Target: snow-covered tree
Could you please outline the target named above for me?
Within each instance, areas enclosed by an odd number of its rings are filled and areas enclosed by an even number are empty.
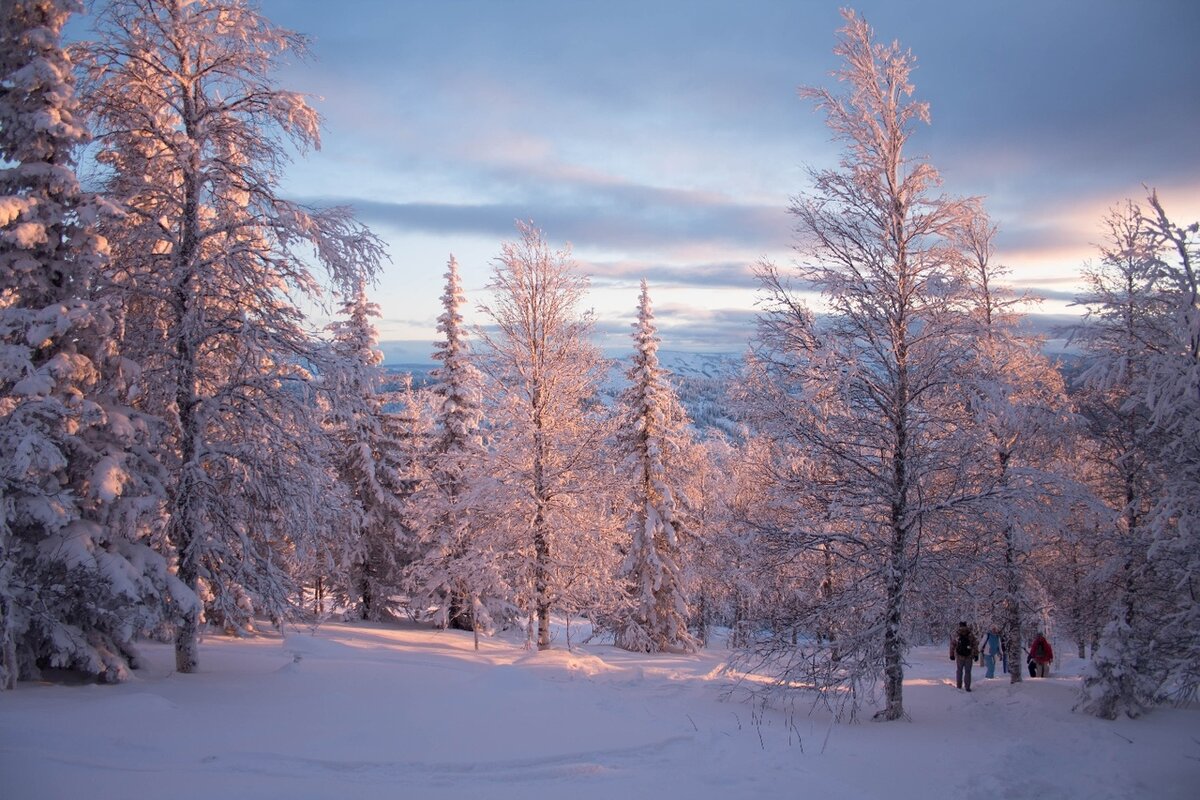
[[[448,262],[442,312],[436,324],[440,337],[432,357],[441,364],[431,372],[428,390],[434,405],[430,447],[423,460],[427,478],[412,500],[422,554],[410,567],[413,602],[419,608],[434,608],[438,624],[462,630],[488,630],[496,616],[506,613],[511,592],[505,583],[502,545],[495,540],[493,528],[487,525],[487,505],[482,501],[495,490],[493,479],[486,473],[486,456],[481,429],[481,376],[473,362],[461,310],[465,299],[456,259],[452,255]]]
[[[342,318],[328,326],[332,335],[323,374],[323,389],[329,393],[328,427],[335,444],[336,471],[348,494],[349,504],[336,524],[349,549],[348,599],[363,620],[380,620],[395,614],[395,597],[401,589],[401,573],[413,549],[413,532],[405,502],[414,490],[411,438],[412,431],[404,428],[405,417],[385,410],[386,396],[383,392],[382,353],[376,349],[377,335],[372,319],[379,316],[379,307],[369,300],[361,283],[343,304]]]
[[[852,11],[846,11],[837,52],[845,64],[836,74],[850,89],[842,96],[817,87],[800,90],[826,115],[828,126],[844,147],[840,168],[810,171],[813,188],[794,202],[804,261],[799,268],[800,279],[821,292],[828,322],[819,324],[772,266],[761,271],[767,299],[752,377],[758,421],[776,444],[764,466],[792,497],[794,511],[779,518],[784,527],[772,533],[784,549],[830,565],[830,579],[794,588],[805,596],[792,623],[773,625],[776,636],[755,650],[779,671],[781,680],[813,680],[820,689],[842,687],[855,705],[882,673],[886,705],[876,716],[890,720],[903,717],[905,608],[926,549],[922,540],[938,515],[963,502],[970,488],[955,479],[968,455],[952,441],[964,413],[956,386],[970,352],[955,236],[973,205],[937,194],[938,174],[928,162],[904,153],[915,124],[928,121],[928,104],[911,100],[913,56],[898,46],[875,43],[870,27]],[[804,636],[792,646],[797,628]]]
[[[568,581],[571,562],[558,559],[556,548],[570,548],[569,538],[587,536],[596,529],[580,516],[592,487],[588,483],[609,427],[593,400],[602,369],[601,356],[588,339],[593,317],[580,309],[587,287],[587,279],[576,272],[569,250],[553,251],[533,224],[518,223],[519,241],[505,243],[495,263],[489,287],[493,295],[492,303],[480,307],[494,325],[481,333],[489,351],[483,361],[496,426],[494,444],[496,467],[511,491],[507,519],[513,550],[524,561],[514,587],[528,616],[531,641],[535,623],[537,648],[550,647],[550,614],[557,596]]]
[[[1168,216],[1156,192],[1152,191],[1147,200],[1149,208],[1142,218],[1142,227],[1160,250],[1158,287],[1162,325],[1158,327],[1159,337],[1149,343],[1144,396],[1155,437],[1162,444],[1156,456],[1164,481],[1149,520],[1154,539],[1151,555],[1158,574],[1169,590],[1168,613],[1158,628],[1154,648],[1163,670],[1162,695],[1182,704],[1195,699],[1200,691],[1200,223],[1177,225]]]
[[[1111,212],[1106,221],[1109,235],[1098,267],[1085,273],[1090,291],[1083,299],[1090,307],[1081,337],[1094,361],[1086,374],[1086,407],[1093,421],[1093,436],[1110,476],[1099,489],[1117,515],[1115,557],[1107,571],[1116,600],[1089,675],[1085,679],[1081,708],[1100,717],[1136,716],[1168,696],[1185,701],[1200,689],[1200,672],[1195,663],[1200,650],[1200,616],[1196,611],[1200,574],[1196,536],[1200,507],[1198,460],[1200,456],[1200,314],[1196,256],[1198,224],[1181,227],[1170,221],[1155,191],[1150,193],[1148,211],[1131,202]]]
[[[320,418],[308,388],[316,341],[304,325],[300,303],[321,296],[314,264],[345,291],[378,268],[380,243],[343,209],[310,210],[283,199],[277,190],[290,153],[319,145],[319,117],[300,94],[277,88],[272,74],[286,53],[304,53],[304,38],[271,24],[245,0],[112,0],[98,11],[98,39],[87,46],[88,103],[100,145],[96,160],[108,169],[107,192],[126,209],[123,221],[107,230],[114,247],[113,278],[129,310],[124,341],[143,364],[150,387],[143,402],[170,421],[168,535],[180,580],[195,591],[204,588],[208,617],[239,628],[256,612],[278,617],[287,613],[295,595],[289,558],[321,533],[322,495],[329,475],[308,443],[321,437]],[[176,630],[176,667],[185,673],[197,669],[199,614],[189,612]]]
[[[1085,679],[1083,709],[1109,719],[1123,713],[1137,717],[1153,702],[1157,683],[1150,667],[1148,647],[1162,610],[1160,591],[1147,558],[1152,538],[1147,519],[1162,480],[1152,460],[1155,449],[1146,408],[1140,396],[1146,370],[1144,343],[1155,326],[1157,251],[1142,229],[1140,209],[1132,202],[1111,210],[1105,220],[1106,238],[1100,249],[1099,264],[1083,271],[1088,292],[1082,299],[1090,308],[1079,336],[1090,359],[1080,408],[1087,418],[1093,445],[1090,451],[1097,457],[1095,490],[1114,512],[1104,532],[1113,544],[1113,556],[1102,573],[1109,590],[1104,594],[1113,600],[1112,616],[1101,635],[1101,646]]]
[[[163,622],[171,605],[192,608],[196,599],[169,574],[167,562],[150,548],[164,495],[161,470],[146,449],[153,423],[120,402],[138,376],[136,366],[122,357],[115,343],[116,313],[93,296],[108,249],[95,227],[104,205],[81,189],[75,172],[75,152],[89,138],[77,113],[71,65],[59,44],[63,24],[79,4],[66,0],[13,0],[0,9],[0,454],[0,689],[12,687],[14,679],[36,677],[44,667],[68,668],[119,681],[136,662],[134,636]]]
[[[647,284],[643,278],[633,339],[635,346],[632,363],[626,375],[631,384],[621,395],[619,446],[632,473],[631,515],[629,525],[630,543],[620,576],[628,582],[628,606],[615,624],[617,646],[641,652],[691,651],[696,645],[687,628],[690,612],[681,557],[685,526],[680,494],[680,466],[690,438],[687,432],[688,420],[659,362],[657,353],[659,341]]]
[[[994,262],[994,227],[980,210],[970,219],[960,235],[971,314],[973,318],[974,363],[965,384],[971,431],[978,437],[979,462],[973,465],[981,496],[965,510],[956,528],[970,533],[961,554],[976,561],[978,570],[969,578],[982,602],[979,612],[1000,626],[1006,652],[1023,652],[1029,601],[1029,557],[1033,542],[1050,536],[1066,517],[1064,504],[1054,503],[1065,494],[1054,474],[1056,452],[1064,450],[1071,428],[1062,373],[1042,354],[1039,340],[1020,332],[1018,306],[1031,302],[1008,289],[1001,283],[1008,270]],[[1012,683],[1022,681],[1023,659],[1008,659]]]

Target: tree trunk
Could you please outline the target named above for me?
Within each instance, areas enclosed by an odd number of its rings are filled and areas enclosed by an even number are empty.
[[[1022,597],[1022,585],[1015,530],[1011,524],[1006,526],[1004,534],[1005,546],[1006,597],[1004,605],[1004,617],[1003,648],[1007,657],[1011,684],[1022,682],[1025,665],[1021,609]]]
[[[875,716],[885,720],[895,720],[903,717],[903,668],[904,646],[902,629],[904,591],[907,571],[908,501],[909,476],[907,458],[909,430],[907,425],[908,405],[907,343],[902,337],[896,344],[897,384],[895,400],[894,442],[890,528],[891,542],[885,586],[886,597],[883,654],[886,707]],[[897,329],[903,331],[903,317]]]
[[[541,650],[550,648],[550,612],[549,589],[550,545],[545,516],[546,504],[545,449],[541,414],[537,413],[534,420],[534,460],[533,467],[534,499],[536,506],[533,528],[535,555],[534,575],[535,593],[535,609],[537,617],[537,648]],[[533,401],[535,408],[541,407],[540,391],[535,390]]]
[[[12,634],[10,618],[11,614],[11,603],[7,597],[0,595],[0,691],[14,689],[18,671],[15,644]]]
[[[176,671],[190,674],[198,669],[199,594],[198,583],[202,553],[196,509],[203,480],[200,447],[203,437],[196,411],[200,401],[196,390],[197,342],[191,341],[198,311],[195,299],[199,290],[194,264],[200,242],[200,176],[199,153],[194,149],[182,172],[184,202],[180,222],[180,243],[173,262],[175,273],[174,302],[179,328],[175,335],[176,380],[175,395],[179,426],[180,477],[171,508],[169,531],[178,556],[178,577],[197,597],[197,605],[185,613],[175,636]],[[184,127],[188,139],[194,141],[197,137],[194,100],[189,91],[182,91]]]

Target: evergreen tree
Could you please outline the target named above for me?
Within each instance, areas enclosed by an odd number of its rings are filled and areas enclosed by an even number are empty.
[[[434,404],[430,448],[424,459],[427,480],[413,497],[423,553],[410,569],[415,605],[422,608],[433,607],[438,624],[462,630],[489,630],[495,617],[508,611],[510,593],[501,570],[503,548],[494,539],[493,530],[484,525],[487,510],[481,499],[495,491],[492,480],[485,472],[486,456],[481,430],[481,375],[474,366],[461,310],[465,300],[456,260],[451,255],[445,275],[446,282],[437,329],[442,338],[437,343],[432,357],[441,364],[431,374],[430,394]]]
[[[634,335],[633,363],[627,373],[631,385],[621,395],[619,443],[633,476],[629,531],[631,539],[621,575],[628,583],[629,607],[616,624],[616,644],[626,649],[643,652],[691,651],[696,643],[688,631],[689,607],[681,558],[685,530],[683,508],[679,501],[679,468],[688,443],[687,419],[658,360],[658,338],[647,284],[643,278]]]
[[[45,667],[68,668],[119,681],[136,662],[133,637],[167,618],[172,604],[185,609],[195,606],[195,596],[183,588],[148,544],[158,528],[164,494],[161,470],[145,448],[153,433],[153,423],[119,401],[137,378],[137,366],[122,358],[114,339],[119,315],[94,297],[108,250],[95,226],[104,204],[81,190],[75,171],[75,150],[89,138],[77,113],[71,66],[59,43],[62,27],[77,3],[58,0],[13,0],[0,13],[0,301],[0,543],[0,689],[11,688],[17,678],[34,678]]]
[[[349,570],[346,595],[363,620],[380,620],[396,614],[395,597],[401,589],[401,574],[414,544],[405,500],[413,491],[412,467],[406,441],[411,432],[405,429],[403,416],[387,412],[383,392],[382,353],[376,349],[377,335],[371,318],[379,316],[379,306],[369,301],[361,283],[343,305],[344,318],[328,326],[332,334],[324,385],[330,396],[328,425],[334,441],[338,477],[345,487],[349,503],[337,525],[348,544]]]

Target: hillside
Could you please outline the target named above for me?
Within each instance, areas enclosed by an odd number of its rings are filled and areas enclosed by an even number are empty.
[[[1162,709],[1141,720],[1108,722],[1072,713],[1081,662],[1058,664],[1052,678],[1015,684],[979,678],[971,695],[953,688],[952,666],[939,646],[910,653],[904,696],[911,720],[892,723],[837,724],[801,696],[792,714],[748,704],[722,668],[729,652],[720,646],[693,656],[633,654],[596,644],[566,649],[561,625],[555,651],[524,651],[514,638],[485,639],[474,652],[469,634],[402,625],[328,624],[314,631],[303,629],[245,639],[210,636],[202,644],[203,671],[193,675],[174,674],[168,645],[146,646],[147,667],[122,686],[24,684],[0,697],[0,771],[5,799],[167,797],[183,800],[294,798],[640,798],[913,798],[1022,798],[1100,800],[1193,798],[1200,781],[1200,710]]]

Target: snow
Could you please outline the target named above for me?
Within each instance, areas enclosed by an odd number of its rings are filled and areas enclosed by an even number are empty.
[[[720,646],[693,655],[643,655],[597,645],[537,652],[520,647],[521,632],[482,641],[476,653],[469,633],[366,623],[337,624],[245,639],[210,636],[201,644],[203,672],[175,675],[169,645],[144,645],[148,666],[122,685],[19,684],[15,691],[0,694],[0,769],[6,799],[78,797],[269,798],[572,798],[652,797],[985,798],[1193,798],[1200,783],[1200,709],[1161,709],[1142,719],[1108,722],[1073,712],[1083,661],[1068,660],[1049,678],[1011,686],[1006,679],[977,679],[972,693],[957,691],[943,645],[912,651],[904,697],[911,721],[839,724],[802,701],[791,715],[741,702],[721,668],[729,652]]]

